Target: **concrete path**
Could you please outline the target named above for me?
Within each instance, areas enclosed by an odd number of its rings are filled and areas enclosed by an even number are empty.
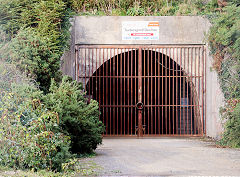
[[[197,175],[216,176],[223,175],[227,176],[231,175],[240,176],[240,149],[217,148],[212,142],[203,141],[195,138],[169,138],[147,139],[132,139],[104,139],[102,144],[96,150],[97,156],[91,159],[93,161],[98,165],[102,166],[103,168],[99,175],[104,176],[111,176],[109,175],[118,176],[174,176]]]

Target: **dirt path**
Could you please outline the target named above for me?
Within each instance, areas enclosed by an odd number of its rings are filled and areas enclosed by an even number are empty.
[[[157,139],[104,139],[102,144],[96,151],[96,157],[89,159],[103,168],[97,174],[101,176],[107,176],[111,175],[118,176],[172,176],[197,175],[212,175],[216,176],[223,175],[234,175],[240,176],[240,150],[224,148],[216,148],[213,143],[201,141],[199,139],[187,138],[159,138]]]

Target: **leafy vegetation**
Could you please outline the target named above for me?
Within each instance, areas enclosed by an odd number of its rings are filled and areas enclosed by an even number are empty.
[[[58,113],[60,120],[60,126],[66,134],[70,136],[72,141],[71,148],[72,152],[77,153],[88,153],[92,152],[92,150],[96,149],[97,145],[101,143],[102,141],[103,124],[99,120],[99,114],[98,103],[92,99],[88,105],[87,100],[84,96],[86,94],[83,92],[80,84],[75,81],[71,81],[68,77],[65,76],[60,84],[57,83],[53,80],[50,88],[50,92],[43,98],[44,102],[49,109],[50,110]]]
[[[71,162],[71,158],[75,157],[74,153],[89,153],[93,151],[102,140],[101,134],[103,130],[102,124],[98,119],[99,111],[97,102],[93,101],[87,103],[80,85],[67,79],[66,77],[62,78],[60,71],[60,58],[68,45],[69,37],[69,18],[72,12],[69,8],[70,2],[62,0],[22,0],[0,0],[0,57],[1,61],[0,70],[0,87],[1,91],[0,100],[0,116],[1,120],[0,139],[1,144],[0,153],[1,157],[0,164],[4,165],[17,169],[30,169],[39,170],[44,169],[58,171],[62,171],[64,166]]]
[[[87,160],[83,158],[74,158],[69,161],[69,162],[62,164],[63,172],[55,172],[46,170],[41,170],[35,171],[27,169],[23,170],[15,170],[15,169],[3,166],[0,166],[0,175],[6,177],[13,177],[11,176],[18,177],[60,177],[65,176],[63,177],[74,176],[97,176],[101,174],[102,174],[102,167],[98,165],[88,158]]]
[[[211,48],[214,58],[214,67],[218,72],[219,77],[222,90],[224,94],[226,101],[226,106],[221,110],[223,117],[226,121],[225,125],[225,129],[221,143],[228,146],[235,147],[240,147],[240,90],[240,26],[240,6],[234,5],[236,4],[231,4],[223,9],[223,12],[219,14],[213,21],[213,25],[210,31],[209,40]]]
[[[91,1],[87,1],[71,0],[71,7],[80,14],[95,15],[118,15],[141,16],[146,15],[144,16],[175,15],[190,15],[205,14],[209,12],[214,11],[218,5],[216,0],[207,1],[201,0],[151,0],[153,1],[145,0],[140,1],[130,0],[124,0],[126,1],[118,0],[113,0],[109,1],[107,0]]]
[[[93,151],[102,140],[103,125],[98,119],[99,113],[97,101],[92,101],[88,104],[84,96],[85,94],[81,89],[81,85],[74,81],[70,81],[67,77],[63,77],[62,83],[58,84],[53,80],[48,94],[44,95],[41,91],[22,74],[16,70],[17,67],[1,62],[0,73],[0,78],[5,78],[0,84],[1,91],[0,100],[0,165],[7,166],[18,169],[30,169],[39,170],[44,169],[62,171],[62,165],[68,163],[72,157],[74,157],[73,153],[89,153]]]
[[[39,99],[42,95],[42,92],[37,89],[33,84],[29,84],[25,77],[25,82],[15,82],[8,85],[1,85],[2,91],[1,89],[0,102],[0,164],[2,165],[11,167],[16,169],[20,168],[23,169],[27,168],[36,170],[40,169],[61,170],[61,164],[66,162],[72,155],[69,153],[70,143],[70,138],[62,133],[58,125],[59,123],[59,118],[57,114],[46,109],[46,107],[41,103]],[[5,68],[0,70],[0,76],[6,75],[11,68],[5,66]]]
[[[49,89],[51,78],[59,79],[61,75],[59,74],[60,66],[60,58],[69,42],[69,25],[68,18],[70,13],[66,6],[65,2],[61,0],[39,0],[0,0],[0,25],[2,30],[6,32],[7,39],[12,39],[4,48],[3,53],[12,54],[12,55],[3,56],[5,60],[11,61],[19,66],[20,70],[26,71],[29,76],[34,77],[39,84],[41,89],[46,93]]]
[[[19,70],[27,74],[27,76],[34,79],[39,83],[40,89],[46,92],[48,91],[50,84],[52,78],[59,80],[61,75],[59,69],[60,62],[57,54],[50,50],[47,43],[48,38],[42,37],[36,32],[32,28],[27,28],[23,30],[19,30],[18,34],[12,40],[8,45],[8,49],[5,54],[5,60],[15,64]]]

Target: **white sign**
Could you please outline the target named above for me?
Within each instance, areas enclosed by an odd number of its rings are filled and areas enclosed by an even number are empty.
[[[159,22],[157,21],[123,21],[122,24],[122,40],[159,40]]]

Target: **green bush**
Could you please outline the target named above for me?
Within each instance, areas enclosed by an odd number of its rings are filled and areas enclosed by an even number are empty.
[[[51,78],[55,78],[55,80],[59,80],[61,78],[60,69],[60,58],[68,45],[70,36],[69,29],[70,25],[69,20],[70,13],[66,4],[68,3],[61,0],[0,0],[0,27],[6,34],[6,39],[13,39],[8,42],[8,46],[0,45],[2,58],[2,53],[8,53],[9,59],[11,62],[15,62],[22,71],[24,70],[30,76],[37,80],[40,85],[40,89],[47,93],[50,85]]]
[[[59,36],[60,38],[61,32],[61,24],[66,12],[66,7],[65,3],[61,0],[0,0],[0,24],[4,30],[12,37],[22,28],[26,28],[31,27],[37,31],[40,35],[49,38],[49,45],[56,47],[60,41]]]
[[[34,115],[33,110],[26,110],[26,108],[31,108],[32,105],[26,104],[22,104],[16,108],[15,108],[17,112],[10,112],[11,107],[6,106],[2,112],[1,116],[0,131],[0,164],[6,166],[12,167],[17,169],[19,168],[23,169],[28,168],[37,170],[41,169],[56,170],[60,171],[62,163],[66,162],[71,156],[69,152],[70,144],[69,138],[58,131],[54,130],[57,126],[57,118],[56,114],[46,111],[42,111],[35,109],[34,112],[39,112]],[[29,120],[27,124],[23,125],[21,119],[25,116],[23,112],[22,114],[16,109],[23,109],[24,106],[25,111],[31,112],[31,120]],[[5,97],[1,99],[6,102],[5,98],[10,99],[16,95],[12,93],[5,93]]]
[[[73,9],[80,14],[95,15],[99,15],[98,11],[99,12],[104,12],[100,14],[109,15],[116,15],[116,10],[118,15],[140,16],[147,15],[147,16],[160,15],[166,16],[167,15],[195,15],[197,14],[204,15],[207,13],[214,12],[218,6],[217,4],[217,0],[212,0],[208,1],[204,0],[150,0],[152,1],[146,0],[137,1],[131,0],[110,0],[112,1],[106,0],[100,0],[96,1],[86,0],[85,1],[81,0],[70,0],[68,4]]]
[[[99,120],[99,114],[98,103],[92,99],[88,105],[86,98],[84,98],[85,93],[82,90],[81,86],[75,81],[71,81],[65,76],[60,84],[56,83],[53,79],[50,89],[50,92],[44,97],[43,102],[48,108],[50,110],[58,113],[60,121],[60,125],[63,130],[65,134],[69,135],[71,138],[71,148],[72,152],[77,153],[88,153],[97,148],[97,145],[102,142],[103,124]]]
[[[93,151],[102,140],[103,125],[99,120],[99,111],[97,102],[92,100],[88,104],[80,84],[65,77],[64,77],[61,83],[57,83],[53,80],[51,85],[50,92],[46,95],[35,86],[33,82],[22,73],[17,70],[15,66],[0,61],[0,150],[0,165],[23,169],[27,168],[37,170],[44,169],[61,171],[63,165],[69,162],[70,158],[75,156],[71,151],[75,153],[89,153]]]
[[[228,105],[222,110],[222,114],[225,119],[227,119],[227,121],[225,124],[225,130],[223,136],[223,137],[220,142],[221,143],[224,145],[236,148],[239,148],[240,146],[240,107],[240,100],[235,99],[228,101]]]
[[[61,75],[59,69],[60,65],[60,61],[58,59],[58,55],[48,48],[48,38],[42,37],[36,32],[30,28],[20,30],[16,36],[8,45],[4,59],[16,65],[21,71],[26,73],[30,78],[34,78],[39,84],[41,90],[47,92],[50,86],[51,78],[59,79]]]
[[[61,171],[63,163],[66,163],[72,156],[69,151],[70,147],[70,138],[63,134],[59,126],[59,118],[57,113],[47,110],[45,106],[40,102],[39,98],[42,97],[42,93],[32,84],[27,83],[27,81],[21,83],[7,80],[9,81],[9,85],[3,85],[1,90],[0,99],[0,165],[11,167],[18,169],[25,169],[25,168],[37,170],[42,169],[54,170]],[[7,67],[7,71],[12,68]],[[7,74],[1,72],[0,75]]]
[[[221,64],[225,54],[228,53],[232,57],[227,59],[231,59],[239,61],[240,51],[240,34],[239,30],[240,26],[240,17],[239,15],[240,11],[240,7],[235,5],[230,5],[232,6],[228,6],[223,9],[223,13],[221,13],[212,21],[213,25],[211,28],[210,32],[209,37],[210,46],[212,51],[215,55],[216,68],[217,70],[221,70]]]

